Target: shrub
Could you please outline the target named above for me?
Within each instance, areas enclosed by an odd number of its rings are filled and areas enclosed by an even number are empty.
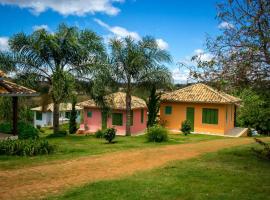
[[[247,136],[250,137],[252,137],[253,133],[252,135],[252,131],[251,128],[248,128],[247,132]]]
[[[60,130],[55,133],[53,133],[47,136],[47,138],[53,138],[60,137],[64,137],[68,135],[67,131],[65,130]]]
[[[36,127],[39,131],[41,129],[41,125],[36,125]]]
[[[168,133],[167,129],[161,126],[157,125],[155,125],[155,126],[148,128],[147,132],[146,136],[147,134],[147,140],[150,142],[163,142],[168,140]]]
[[[184,120],[186,121],[183,121],[181,127],[181,131],[185,134],[183,135],[187,135],[190,134],[191,130],[191,126],[188,120]]]
[[[20,122],[19,121],[18,126],[19,139],[35,139],[39,137],[39,131],[35,127],[30,124],[24,122]],[[11,133],[12,131],[12,127],[11,123],[7,122],[4,122],[0,124],[0,132],[5,133]]]
[[[266,158],[266,159],[270,160],[270,144],[263,142],[263,141],[256,138],[254,138],[255,141],[262,146],[262,149],[258,149],[252,148],[252,150],[256,153],[258,157]]]
[[[55,146],[49,144],[49,142],[45,140],[38,140],[40,139],[32,140],[13,140],[7,139],[9,140],[4,140],[0,141],[0,155],[4,155],[15,156],[13,155],[22,156],[34,156],[39,155],[50,154],[54,152],[55,148]]]
[[[19,139],[35,139],[39,138],[39,133],[38,129],[37,129],[33,126],[24,122],[19,122],[18,126],[18,130],[19,134],[18,135]]]
[[[11,133],[12,127],[11,123],[7,122],[1,122],[0,127],[0,132],[3,133],[9,133],[7,134]]]
[[[104,132],[105,131],[99,130],[95,132],[95,137],[98,138],[104,138]]]
[[[109,128],[105,130],[104,133],[104,137],[109,143],[113,143],[112,142],[116,135],[116,129],[114,128]]]

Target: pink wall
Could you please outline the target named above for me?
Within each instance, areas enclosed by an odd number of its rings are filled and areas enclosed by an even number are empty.
[[[85,131],[87,132],[94,132],[102,128],[102,121],[101,112],[99,109],[95,108],[85,108],[84,111],[84,122],[81,126],[81,127],[87,125],[89,129]],[[145,107],[144,112],[144,120],[142,124],[141,121],[141,109],[139,109],[133,110],[133,126],[131,126],[131,133],[134,134],[142,132],[146,129],[147,123],[147,110]],[[110,116],[108,117],[107,122],[107,126],[108,128],[113,127],[117,129],[117,135],[125,135],[126,125],[126,112],[122,110],[113,110],[112,113],[122,113],[123,115],[123,125],[121,126],[113,126],[112,123],[112,117]],[[91,118],[87,117],[87,113],[88,111],[92,111],[92,116]]]

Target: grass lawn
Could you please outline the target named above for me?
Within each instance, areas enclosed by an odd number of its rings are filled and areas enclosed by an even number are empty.
[[[18,168],[31,165],[36,165],[44,163],[49,161],[53,162],[62,159],[69,159],[76,158],[82,156],[96,155],[99,154],[137,148],[158,147],[162,145],[167,145],[188,143],[195,142],[210,140],[219,139],[225,139],[219,136],[195,135],[186,136],[178,134],[173,134],[168,137],[170,138],[168,142],[157,144],[159,143],[147,143],[144,135],[140,136],[133,137],[116,136],[116,143],[112,144],[108,144],[104,139],[98,139],[93,136],[86,136],[70,135],[65,137],[53,138],[46,139],[52,144],[56,145],[57,148],[55,153],[51,155],[45,155],[33,157],[6,156],[0,156],[0,169],[5,169]],[[53,132],[51,129],[46,129],[44,133],[40,136],[44,137]]]
[[[72,200],[81,199],[97,199],[102,200],[121,199],[125,200],[154,199],[183,199],[187,200],[200,199],[206,199],[221,200],[225,199],[232,200],[246,199],[255,200],[260,199],[265,200],[270,199],[270,162],[265,160],[259,159],[249,150],[252,145],[244,146],[207,154],[201,157],[185,161],[172,162],[162,168],[134,174],[135,175],[117,180],[101,181],[83,186],[67,192],[61,196],[48,198],[51,199],[68,199]]]

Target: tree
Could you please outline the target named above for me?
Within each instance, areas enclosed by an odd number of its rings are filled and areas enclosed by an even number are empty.
[[[76,95],[74,94],[71,99],[72,105],[72,109],[70,114],[69,125],[69,133],[72,134],[76,133],[77,129],[77,122],[76,124],[77,113],[76,109],[77,99]]]
[[[50,33],[43,29],[42,30],[38,30],[29,35],[22,33],[14,35],[9,41],[11,52],[2,52],[0,55],[0,67],[4,65],[9,66],[15,66],[19,75],[23,75],[27,78],[30,77],[43,84],[48,86],[50,96],[54,104],[53,123],[53,127],[55,132],[59,130],[59,104],[67,99],[72,92],[75,78],[84,79],[90,79],[93,72],[100,64],[105,54],[101,38],[93,32],[89,30],[79,30],[74,27],[69,27],[64,24],[60,25],[55,33]]]
[[[147,91],[148,97],[147,99],[148,115],[147,127],[151,127],[157,123],[157,116],[159,111],[160,105],[160,100],[162,92],[163,91],[158,91],[156,90],[161,90],[171,88],[172,84],[172,78],[171,73],[166,66],[157,66],[150,71],[146,77],[146,80],[139,85],[139,87]]]
[[[125,89],[126,95],[126,135],[130,135],[131,109],[131,94],[135,86],[147,80],[150,71],[162,63],[171,61],[170,54],[169,56],[168,52],[159,48],[154,38],[150,37],[144,37],[142,40],[138,41],[133,40],[131,37],[127,37],[123,39],[112,39],[110,42],[111,56],[110,60],[112,77],[115,79],[115,82],[121,83]]]
[[[249,86],[255,88],[269,88],[270,64],[270,0],[228,0],[227,2],[218,4],[217,18],[220,23],[221,34],[218,36],[213,38],[209,36],[206,41],[206,47],[208,55],[213,59],[206,59],[202,53],[193,57],[193,61],[195,61],[195,66],[190,66],[191,72],[191,76],[196,79],[202,81],[209,81],[224,84],[233,89],[240,89]]]
[[[237,121],[240,126],[249,127],[255,128],[257,130],[261,133],[265,134],[269,134],[270,132],[270,110],[268,109],[269,105],[267,105],[267,102],[260,97],[257,93],[250,89],[244,89],[241,93],[240,97],[243,101],[243,105],[240,109],[237,117]]]

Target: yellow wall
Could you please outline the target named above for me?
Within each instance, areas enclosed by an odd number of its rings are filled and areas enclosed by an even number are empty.
[[[185,120],[186,120],[186,111],[187,107],[194,107],[194,132],[211,133],[223,134],[227,132],[229,130],[233,128],[234,124],[234,105],[216,104],[191,103],[171,103],[163,102],[160,106],[160,117],[161,121],[165,122],[165,126],[170,129],[179,131],[181,127],[181,123]],[[203,124],[202,121],[202,109],[205,108],[211,108],[218,109],[218,124]],[[172,114],[168,115],[165,114],[165,106],[172,106]],[[227,108],[227,123],[226,120],[226,106]]]

